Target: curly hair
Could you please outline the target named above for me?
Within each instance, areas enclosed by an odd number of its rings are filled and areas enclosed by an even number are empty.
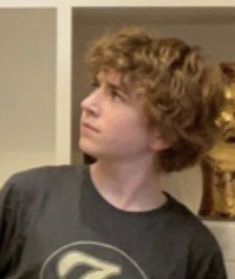
[[[176,38],[162,38],[157,35],[139,27],[125,28],[114,34],[107,34],[97,40],[89,50],[87,56],[87,66],[93,76],[96,76],[101,70],[110,69],[117,71],[123,76],[127,76],[134,82],[137,87],[143,89],[145,98],[144,110],[149,127],[158,129],[165,140],[170,143],[170,147],[157,153],[156,161],[158,171],[168,172],[181,170],[187,167],[195,165],[214,144],[219,134],[219,130],[214,121],[220,113],[224,104],[224,84],[220,67],[217,65],[211,66],[202,55],[199,48],[190,46],[181,40]]]

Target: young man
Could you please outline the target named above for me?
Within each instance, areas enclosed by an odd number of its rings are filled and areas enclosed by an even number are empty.
[[[226,274],[220,249],[215,239],[202,223],[185,207],[163,190],[160,179],[161,175],[194,165],[212,146],[218,133],[215,123],[223,104],[223,84],[220,71],[215,67],[209,67],[198,51],[177,39],[161,39],[139,28],[130,28],[111,35],[104,36],[95,43],[88,56],[88,64],[93,80],[94,91],[81,103],[82,114],[79,146],[84,153],[96,158],[96,162],[90,166],[76,167],[72,166],[44,167],[31,170],[15,175],[8,180],[1,194],[0,269],[1,278],[30,278],[133,279],[226,279]]]

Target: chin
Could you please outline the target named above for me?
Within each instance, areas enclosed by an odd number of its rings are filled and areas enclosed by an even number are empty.
[[[96,151],[94,150],[94,146],[92,149],[92,146],[85,140],[80,139],[78,145],[79,149],[85,154],[94,158],[97,158],[97,154],[98,155]]]

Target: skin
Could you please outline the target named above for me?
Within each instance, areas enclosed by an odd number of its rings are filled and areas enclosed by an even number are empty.
[[[166,197],[161,188],[160,177],[155,171],[153,165],[154,159],[158,151],[170,146],[164,142],[157,130],[148,130],[143,111],[144,100],[131,83],[126,80],[125,84],[121,82],[121,75],[113,70],[98,73],[95,83],[94,89],[90,95],[81,102],[81,109],[82,111],[80,133],[79,146],[82,151],[96,158],[97,162],[90,166],[91,177],[97,190],[103,197],[108,202],[117,208],[128,211],[145,211],[157,208],[163,205],[166,201]],[[87,129],[87,124],[93,127]]]

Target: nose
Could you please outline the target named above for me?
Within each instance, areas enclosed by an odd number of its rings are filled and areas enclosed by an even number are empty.
[[[99,115],[100,110],[98,98],[98,89],[95,89],[91,94],[82,101],[80,106],[81,108],[84,112],[92,115],[95,116]]]

